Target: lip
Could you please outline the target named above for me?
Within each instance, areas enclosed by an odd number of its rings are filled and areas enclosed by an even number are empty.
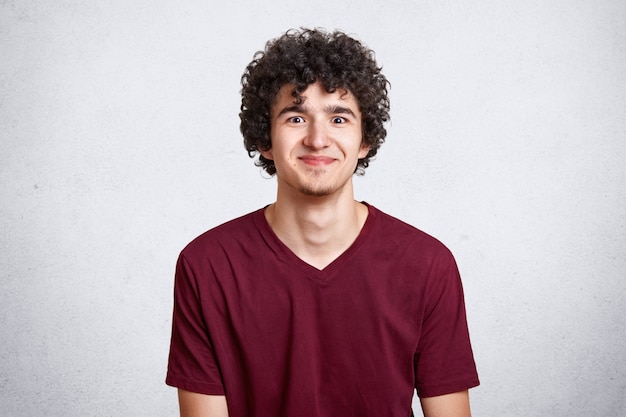
[[[307,165],[318,166],[325,166],[330,164],[334,162],[336,160],[333,158],[324,156],[307,155],[299,157],[299,159]]]

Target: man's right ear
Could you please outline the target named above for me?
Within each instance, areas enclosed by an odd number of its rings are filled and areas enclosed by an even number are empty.
[[[271,148],[267,150],[263,150],[259,151],[260,153],[265,159],[270,160],[274,160],[272,150],[271,152]]]

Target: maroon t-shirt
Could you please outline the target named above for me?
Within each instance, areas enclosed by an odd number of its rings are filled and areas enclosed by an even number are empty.
[[[345,252],[323,270],[319,270],[301,260],[280,241],[268,225],[262,209],[210,230],[192,241],[181,253],[176,269],[173,327],[166,383],[193,392],[226,395],[230,417],[350,417],[405,417],[409,416],[414,387],[422,398],[469,389],[479,383],[468,334],[461,282],[455,262],[449,250],[434,238],[370,206],[369,215],[357,239]]]

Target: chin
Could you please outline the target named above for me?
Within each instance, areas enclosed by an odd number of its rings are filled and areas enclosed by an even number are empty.
[[[319,197],[323,197],[327,196],[331,194],[335,191],[334,188],[330,187],[318,187],[302,186],[299,190],[301,193],[307,196]]]

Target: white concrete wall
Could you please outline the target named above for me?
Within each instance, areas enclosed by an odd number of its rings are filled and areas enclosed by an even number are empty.
[[[372,47],[392,84],[392,120],[387,141],[364,178],[357,178],[357,196],[441,238],[456,254],[464,279],[471,331],[482,385],[471,393],[475,416],[618,416],[626,406],[626,97],[626,3],[617,0],[449,1],[354,0],[305,2],[112,0],[108,1],[32,1],[0,1],[0,414],[4,416],[171,416],[177,413],[175,390],[164,385],[170,326],[173,268],[179,250],[192,238],[208,228],[273,201],[275,181],[264,179],[246,155],[238,129],[239,77],[255,51],[289,27],[318,26],[352,32]]]

